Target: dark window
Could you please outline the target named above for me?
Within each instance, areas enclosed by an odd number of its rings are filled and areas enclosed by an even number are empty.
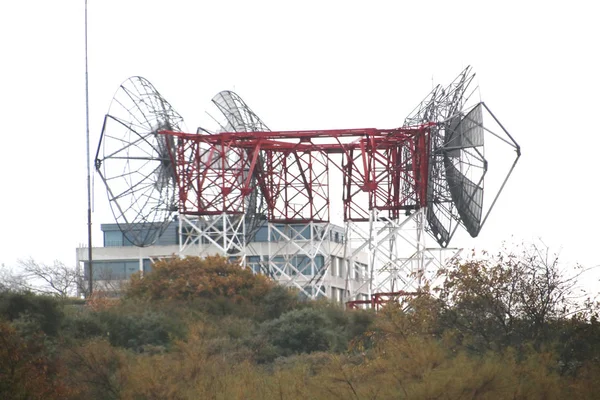
[[[268,240],[268,228],[265,224],[265,226],[261,226],[256,233],[254,240],[256,242],[267,242]]]
[[[148,273],[152,271],[152,263],[150,259],[144,259],[143,262],[143,269],[144,273]]]
[[[121,231],[105,231],[104,234],[104,247],[112,247],[123,246],[123,236]]]

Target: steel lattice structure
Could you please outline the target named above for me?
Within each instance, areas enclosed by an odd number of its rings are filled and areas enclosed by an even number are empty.
[[[272,132],[226,132],[210,135],[201,135],[162,130],[157,133],[166,137],[176,137],[176,145],[170,148],[171,160],[176,169],[181,214],[201,216],[227,214],[246,214],[247,197],[254,195],[254,182],[267,202],[266,213],[268,221],[286,223],[329,222],[329,167],[334,166],[344,174],[342,187],[345,221],[368,221],[370,209],[384,212],[388,218],[396,218],[408,211],[424,207],[426,203],[430,126],[417,127],[400,128],[388,130],[368,129]],[[366,194],[367,203],[357,200],[362,193]],[[341,165],[336,158],[339,154],[342,159]],[[350,143],[341,141],[350,138]]]
[[[334,296],[340,285],[335,279],[343,279],[343,300],[358,300],[358,304],[379,304],[399,293],[412,293],[420,287],[427,270],[438,268],[457,254],[456,249],[446,249],[459,224],[472,236],[477,236],[520,157],[520,148],[483,102],[468,105],[474,75],[469,66],[447,87],[437,86],[406,119],[402,127],[391,129],[355,129],[288,131],[271,131],[237,94],[229,91],[219,92],[212,101],[225,120],[215,133],[201,128],[195,133],[187,133],[179,127],[183,120],[144,78],[132,78],[122,85],[106,118],[96,161],[96,166],[107,188],[115,217],[129,241],[139,246],[152,245],[175,209],[179,220],[180,255],[218,253],[239,259],[244,264],[297,288],[309,297]],[[492,138],[515,150],[517,154],[487,206],[484,202],[484,180],[490,166],[483,147]],[[340,197],[343,210],[343,232],[338,232],[330,222],[332,204]],[[269,236],[264,244],[254,240],[260,228]],[[434,237],[439,247],[427,247],[426,232]],[[342,179],[331,179],[334,170]]]

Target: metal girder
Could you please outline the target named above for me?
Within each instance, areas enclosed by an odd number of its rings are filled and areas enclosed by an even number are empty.
[[[390,218],[397,218],[402,214],[426,206],[430,125],[418,126],[386,130],[374,129],[262,132],[224,132],[212,135],[202,135],[161,130],[160,134],[177,138],[166,142],[170,145],[169,152],[176,169],[181,214],[192,215],[244,214],[245,210],[245,197],[249,196],[257,185],[267,204],[267,219],[272,222],[329,222],[330,191],[343,194],[344,221],[369,221],[369,210],[377,210]],[[333,187],[329,180],[329,163],[340,168],[343,175],[341,186]],[[341,155],[342,163],[331,160]],[[260,155],[263,159],[262,163],[256,162]]]

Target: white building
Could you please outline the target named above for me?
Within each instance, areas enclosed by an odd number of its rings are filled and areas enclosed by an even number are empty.
[[[103,246],[92,248],[93,276],[97,290],[118,291],[121,283],[137,272],[147,273],[151,271],[153,262],[160,259],[179,256],[194,256],[223,255],[240,262],[257,273],[268,275],[283,285],[296,288],[305,296],[311,298],[327,297],[339,301],[369,299],[371,282],[367,254],[352,252],[352,258],[344,242],[344,229],[335,225],[314,223],[302,224],[264,224],[257,229],[251,242],[234,250],[226,244],[233,239],[218,229],[204,230],[201,235],[191,232],[188,224],[184,225],[177,221],[172,221],[154,245],[146,247],[137,247],[132,245],[116,224],[102,224]],[[76,256],[77,265],[84,269],[87,281],[89,275],[88,248],[82,247],[77,249]]]

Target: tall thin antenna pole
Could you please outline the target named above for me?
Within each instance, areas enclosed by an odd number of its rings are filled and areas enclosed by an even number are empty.
[[[88,249],[88,259],[89,273],[88,277],[89,287],[89,296],[91,296],[93,291],[93,274],[92,245],[92,223],[91,200],[91,177],[90,154],[89,114],[89,95],[88,72],[88,35],[87,12],[87,0],[85,0],[85,87],[86,121],[86,126],[87,174],[87,202],[88,206],[87,213]]]

